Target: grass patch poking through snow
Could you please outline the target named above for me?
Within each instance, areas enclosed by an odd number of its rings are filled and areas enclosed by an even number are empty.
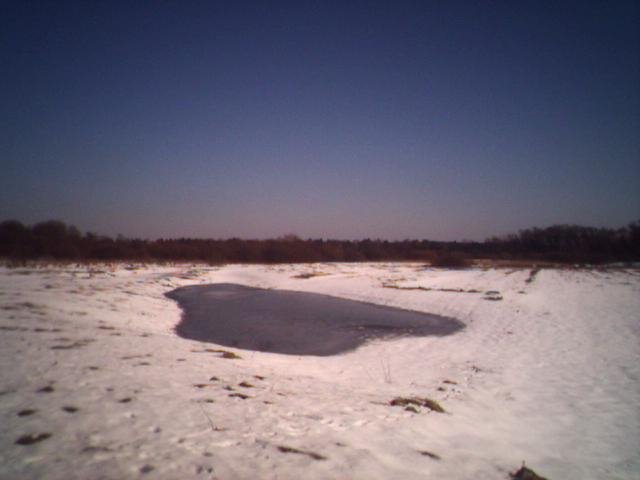
[[[318,461],[328,459],[324,456],[315,452],[309,451],[300,450],[295,448],[281,445],[277,447],[280,452],[285,453],[292,453],[296,454],[305,455],[313,459]]]
[[[38,434],[34,434],[24,435],[20,437],[16,440],[15,444],[20,445],[31,445],[52,437],[50,433],[40,433]]]
[[[412,397],[396,397],[388,403],[392,406],[401,406],[412,411],[416,412],[415,407],[423,407],[427,408],[432,411],[440,413],[445,413],[445,411],[437,401],[428,398]]]
[[[323,272],[304,272],[293,276],[292,278],[301,279],[307,279],[319,276],[325,276],[330,274]]]
[[[242,357],[232,352],[226,350],[220,349],[215,349],[207,348],[203,350],[192,350],[193,353],[218,353],[220,358],[229,359],[241,359]]]

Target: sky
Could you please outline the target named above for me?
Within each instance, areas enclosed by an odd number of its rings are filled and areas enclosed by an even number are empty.
[[[305,238],[475,240],[553,224],[620,227],[640,217],[640,2],[484,1],[300,2],[259,1],[1,2],[0,12],[0,219],[16,219],[28,224],[55,218],[99,234],[146,238],[165,237],[264,238],[293,233]]]

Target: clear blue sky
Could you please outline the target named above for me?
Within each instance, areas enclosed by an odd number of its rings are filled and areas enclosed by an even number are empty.
[[[288,233],[317,238],[380,238],[479,239],[528,227],[564,223],[617,227],[640,218],[640,2],[481,1],[355,2],[126,1],[37,2],[3,1],[0,7],[0,219],[14,218],[29,223],[55,218],[101,234],[146,237],[272,237]]]

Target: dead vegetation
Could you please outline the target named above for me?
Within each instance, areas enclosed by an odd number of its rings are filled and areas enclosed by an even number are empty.
[[[152,357],[152,354],[150,353],[146,354],[139,354],[129,355],[121,357],[121,361],[122,360],[140,359],[145,358]]]
[[[45,432],[45,433],[34,434],[30,434],[24,435],[18,438],[15,442],[15,444],[20,445],[31,445],[50,438],[53,434]]]
[[[442,251],[434,254],[430,262],[430,267],[436,267],[458,269],[468,268],[472,266],[472,262],[468,256],[460,252],[450,251]]]
[[[50,348],[53,350],[65,350],[84,347],[95,341],[94,339],[82,339],[71,343],[65,344],[55,345]],[[68,339],[58,339],[64,341],[68,341]]]
[[[484,300],[493,301],[499,301],[503,299],[503,298],[499,291],[492,291],[494,290],[485,292],[485,294],[483,298]]]
[[[417,413],[420,411],[415,408],[417,407],[423,407],[435,412],[441,413],[445,413],[445,411],[440,405],[437,401],[428,398],[412,397],[397,397],[392,400],[388,403],[392,406],[399,406],[404,407],[410,411]]]
[[[171,261],[201,261],[211,264],[234,263],[260,263],[386,261],[429,261],[431,266],[449,268],[465,268],[471,266],[471,258],[481,258],[491,262],[548,262],[568,264],[590,264],[621,261],[637,261],[640,257],[640,222],[634,222],[618,229],[560,225],[522,230],[516,234],[491,238],[484,241],[441,241],[419,240],[387,241],[381,239],[345,240],[305,240],[293,235],[272,239],[256,240],[228,239],[224,240],[183,238],[151,240],[112,238],[87,232],[83,235],[78,229],[60,221],[50,220],[29,226],[15,220],[0,221],[0,258],[7,258],[6,265],[16,269],[13,274],[29,275],[31,271],[22,269],[28,266],[29,260],[40,259],[81,262],[110,261],[118,260],[132,262],[126,269],[135,271],[146,261],[164,262]],[[185,277],[193,278],[190,271]],[[97,269],[94,274],[104,274]]]
[[[528,278],[524,281],[528,284],[532,283],[539,272],[540,272],[541,268],[537,267],[530,271]]]
[[[139,470],[141,474],[145,474],[149,473],[155,469],[155,468],[153,465],[147,464],[143,466]]]
[[[421,450],[423,451],[419,451],[419,452],[421,455],[426,456],[434,460],[441,460],[441,457],[438,455],[432,452],[425,450]]]
[[[219,354],[219,358],[230,359],[241,359],[242,357],[230,351],[219,349],[206,348],[202,350],[191,350],[192,353],[215,353]]]
[[[110,448],[105,446],[86,446],[88,447],[84,447],[81,451],[83,453],[96,453],[100,452],[103,453],[108,452],[110,452],[114,451]]]
[[[523,462],[523,466],[517,471],[510,474],[510,478],[514,480],[549,480],[539,475],[532,470],[526,467]]]
[[[322,272],[316,271],[318,272],[304,272],[297,275],[295,275],[291,278],[302,279],[308,279],[310,278],[329,275],[328,273]]]
[[[17,416],[23,417],[25,416],[29,416],[37,412],[37,410],[33,409],[23,409],[17,413]]]
[[[383,283],[382,288],[394,289],[398,290],[411,291],[440,292],[451,293],[482,293],[478,290],[474,289],[452,288],[435,288],[419,286],[400,286],[393,284]]]
[[[0,330],[7,331],[27,331],[30,329],[27,327],[18,326],[10,325],[0,325]]]
[[[229,397],[234,398],[239,398],[243,400],[250,398],[251,398],[250,396],[240,393],[239,393],[235,392],[237,393],[232,393],[228,395]]]
[[[281,446],[277,446],[278,450],[283,453],[290,453],[308,456],[312,459],[318,461],[326,460],[327,457],[312,451],[307,451],[287,446],[279,445]]]

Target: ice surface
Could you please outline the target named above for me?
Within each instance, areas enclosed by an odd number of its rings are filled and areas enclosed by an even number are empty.
[[[198,285],[179,288],[167,293],[168,297],[177,301],[183,311],[182,319],[175,330],[181,337],[249,350],[284,354],[325,356],[347,352],[375,339],[409,336],[446,335],[453,334],[464,328],[464,324],[451,318],[313,293],[273,289],[261,289],[226,283],[217,283],[209,285]]]

